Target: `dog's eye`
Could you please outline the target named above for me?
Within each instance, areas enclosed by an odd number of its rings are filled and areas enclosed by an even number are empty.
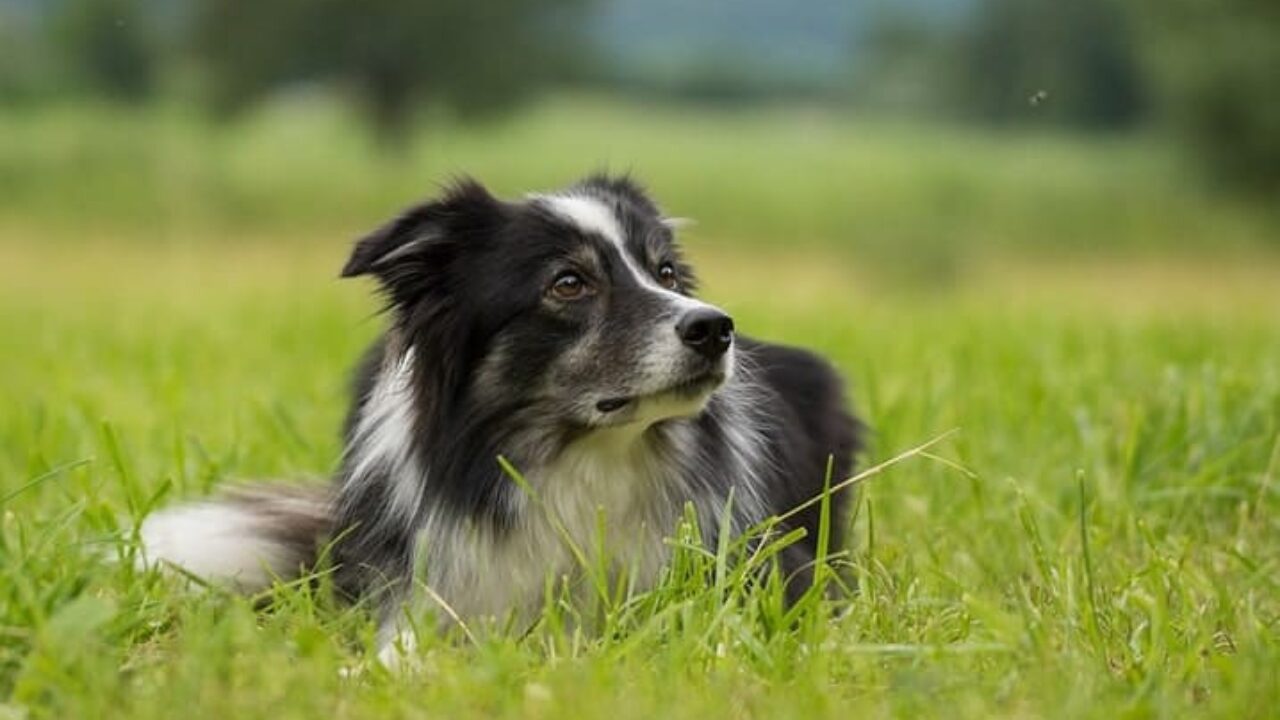
[[[575,300],[584,296],[589,290],[587,283],[577,272],[567,271],[557,275],[548,291],[556,298],[562,300]]]
[[[672,290],[676,290],[679,286],[679,278],[675,268],[671,263],[663,263],[658,270],[657,276],[660,283],[665,287]]]

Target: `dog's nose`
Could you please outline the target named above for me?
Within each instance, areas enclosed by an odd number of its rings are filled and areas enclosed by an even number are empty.
[[[722,356],[731,345],[733,340],[734,326],[732,319],[722,312],[713,308],[700,308],[687,312],[676,325],[676,331],[683,343],[709,359],[714,360]]]

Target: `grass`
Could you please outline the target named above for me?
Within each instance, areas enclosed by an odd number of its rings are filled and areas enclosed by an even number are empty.
[[[1127,257],[1054,252],[1052,264],[995,243],[965,250],[951,283],[922,290],[845,253],[845,224],[866,232],[895,218],[922,232],[940,219],[907,217],[934,198],[929,179],[949,168],[984,193],[1006,191],[1001,208],[948,215],[973,233],[1028,235],[1043,186],[1005,175],[1031,147],[1057,147],[1061,209],[1108,207],[1108,192],[1091,188],[1109,154],[1142,159],[1144,151],[1043,138],[989,144],[992,166],[971,171],[965,141],[927,136],[916,149],[891,131],[859,139],[851,128],[818,123],[814,138],[838,137],[836,154],[901,160],[902,186],[852,172],[850,188],[879,193],[869,220],[836,203],[805,207],[801,190],[746,168],[755,159],[839,174],[797,117],[742,119],[735,139],[680,140],[653,160],[652,184],[673,203],[690,202],[701,222],[690,241],[711,297],[753,335],[810,346],[830,356],[851,379],[856,406],[875,428],[869,464],[957,428],[942,444],[869,478],[859,507],[851,562],[862,588],[834,617],[812,599],[788,617],[769,588],[745,588],[742,559],[685,550],[663,586],[628,603],[602,602],[585,629],[573,630],[574,609],[553,603],[546,626],[528,635],[475,628],[475,639],[423,635],[422,672],[401,678],[361,665],[373,636],[371,619],[308,587],[280,586],[261,599],[239,598],[105,560],[127,554],[130,533],[148,509],[241,478],[321,478],[335,465],[346,369],[379,326],[366,284],[334,280],[348,236],[402,201],[412,170],[372,187],[374,162],[349,140],[307,160],[304,139],[337,138],[324,116],[292,138],[264,118],[205,149],[186,121],[150,120],[178,134],[171,147],[206,158],[183,168],[206,179],[158,191],[148,162],[132,174],[84,165],[84,187],[69,182],[75,162],[57,155],[55,121],[4,118],[0,162],[22,174],[0,174],[0,459],[0,718],[41,717],[825,717],[941,715],[967,717],[1271,717],[1280,699],[1280,483],[1280,260],[1257,249],[1265,228],[1175,182],[1138,192],[1136,222],[1112,231]],[[540,186],[576,163],[553,142],[555,105],[500,132],[486,149],[477,134],[444,154],[489,172],[519,139],[545,143],[499,172],[502,189]],[[663,127],[710,127],[715,119],[663,111],[648,130],[602,106],[583,132],[584,155],[605,143],[605,120],[622,129],[632,148],[658,148]],[[1235,238],[1239,254],[1133,254],[1204,206],[1184,235]],[[1070,240],[1104,220],[1049,214],[1045,233]],[[803,216],[806,242],[783,249],[766,242]],[[58,186],[84,204],[62,216],[53,200]],[[89,139],[79,153],[117,152]],[[95,133],[135,132],[106,120]],[[60,122],[81,130],[93,124],[67,114]],[[751,204],[777,186],[777,204]],[[315,166],[279,168],[286,156]],[[945,159],[922,160],[934,142]],[[227,196],[197,192],[223,183]]]
[[[697,219],[700,235],[726,243],[848,248],[899,267],[921,259],[934,264],[957,260],[955,250],[1001,253],[1031,249],[1064,253],[1199,248],[1218,253],[1275,242],[1276,224],[1215,197],[1158,143],[1141,137],[1091,140],[1044,134],[985,134],[784,110],[751,112],[695,110],[585,98],[554,98],[501,125],[476,127],[440,123],[424,132],[398,163],[386,163],[350,115],[320,97],[299,96],[263,110],[228,128],[209,127],[180,104],[147,110],[44,108],[0,114],[0,224],[11,234],[80,241],[95,237],[148,242],[234,241],[246,235],[313,239],[347,237],[429,191],[451,173],[472,172],[503,194],[560,186],[594,167],[633,171],[663,192],[670,214]]]

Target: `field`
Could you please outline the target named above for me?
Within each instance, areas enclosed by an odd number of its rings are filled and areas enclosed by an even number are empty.
[[[387,168],[340,114],[303,98],[228,129],[208,129],[174,107],[136,116],[106,109],[39,110],[0,120],[0,718],[612,717],[1275,717],[1280,689],[1280,267],[1274,222],[1214,198],[1146,139],[995,138],[778,111],[738,115],[562,100],[502,126],[425,135],[413,158]],[[834,608],[813,600],[785,619],[766,589],[706,588],[677,573],[648,597],[605,608],[595,628],[559,629],[560,607],[533,633],[477,632],[475,638],[424,636],[420,672],[398,677],[365,664],[373,628],[367,615],[297,584],[248,600],[131,568],[130,537],[147,509],[245,478],[320,479],[336,465],[346,369],[380,324],[368,284],[335,280],[349,239],[455,170],[469,169],[505,193],[548,186],[604,164],[635,168],[675,213],[697,218],[688,241],[710,297],[752,335],[809,346],[829,355],[851,380],[854,404],[875,430],[864,467],[950,432],[930,453],[913,455],[864,480],[850,557],[861,591]]]

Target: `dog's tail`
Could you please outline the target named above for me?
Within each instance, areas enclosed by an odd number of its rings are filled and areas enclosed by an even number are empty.
[[[266,588],[275,580],[288,580],[298,577],[317,563],[320,551],[333,531],[333,492],[328,486],[285,486],[259,485],[234,489],[215,499],[168,508],[148,516],[140,529],[143,563],[147,565],[173,565],[210,582],[228,585],[245,592],[254,592]]]

